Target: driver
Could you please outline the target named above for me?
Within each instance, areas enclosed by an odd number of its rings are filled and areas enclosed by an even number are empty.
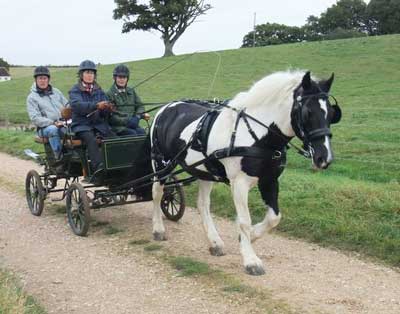
[[[70,103],[72,110],[72,123],[71,127],[76,136],[84,142],[87,147],[93,173],[94,172],[101,172],[104,168],[100,151],[96,141],[96,136],[106,137],[115,136],[107,122],[108,117],[112,111],[112,105],[108,102],[105,94],[96,81],[97,68],[94,62],[89,60],[85,60],[80,63],[78,73],[78,83],[73,86],[69,92]]]

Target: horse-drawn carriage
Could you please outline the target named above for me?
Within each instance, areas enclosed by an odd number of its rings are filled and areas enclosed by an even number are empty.
[[[230,185],[237,214],[240,247],[246,272],[252,275],[260,275],[265,272],[263,264],[252,247],[252,243],[279,224],[281,213],[278,205],[279,179],[286,165],[286,151],[290,147],[303,156],[312,160],[314,169],[326,169],[333,161],[331,124],[339,123],[342,111],[330,91],[334,75],[327,80],[313,80],[309,71],[275,72],[257,82],[248,91],[237,94],[228,104],[193,101],[180,101],[167,104],[157,112],[147,137],[107,139],[102,141],[102,150],[106,168],[101,184],[83,186],[79,181],[80,175],[94,176],[89,173],[88,160],[84,148],[71,137],[64,139],[71,156],[60,169],[50,158],[50,147],[46,146],[47,158],[40,159],[46,170],[41,176],[35,171],[29,171],[26,181],[26,191],[28,204],[33,214],[41,215],[44,200],[50,192],[63,192],[61,199],[66,198],[68,219],[75,234],[84,235],[88,231],[91,208],[153,199],[153,235],[155,240],[164,240],[166,231],[162,218],[162,211],[169,220],[180,220],[184,210],[184,198],[181,186],[199,179],[198,207],[209,243],[210,254],[219,256],[224,254],[224,243],[217,231],[210,212],[210,196],[213,182],[223,182]],[[257,185],[266,209],[265,218],[257,224],[252,224],[248,203],[249,190]],[[174,176],[185,171],[192,176],[177,180]],[[295,137],[302,141],[303,148],[298,147],[290,141]],[[58,179],[66,179],[64,188],[56,189]],[[128,196],[134,196],[134,200],[127,201]]]
[[[44,154],[37,154],[29,150],[25,150],[26,154],[34,159],[45,168],[40,174],[35,170],[30,170],[26,176],[25,187],[27,202],[32,214],[39,217],[42,213],[46,198],[52,193],[58,193],[62,194],[55,200],[66,200],[66,210],[69,224],[76,235],[83,236],[87,234],[90,224],[90,209],[148,201],[152,200],[151,190],[152,178],[147,176],[139,185],[123,185],[129,181],[143,177],[151,173],[150,154],[150,143],[147,136],[129,136],[99,139],[98,143],[101,147],[104,164],[104,171],[96,178],[96,173],[91,173],[90,161],[85,147],[81,141],[75,138],[71,132],[67,132],[63,138],[64,157],[60,162],[55,159],[47,138],[36,136],[35,141],[44,145]],[[178,221],[183,215],[185,208],[184,194],[181,185],[175,182],[174,178],[170,178],[164,190],[160,205],[166,217],[171,220]],[[83,175],[87,180],[80,180]],[[87,181],[91,183],[83,183]]]

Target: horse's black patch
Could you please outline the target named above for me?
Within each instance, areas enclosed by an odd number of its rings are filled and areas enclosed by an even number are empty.
[[[179,138],[181,133],[189,124],[198,119],[211,109],[211,104],[202,102],[201,103],[191,102],[181,102],[169,106],[160,114],[154,124],[153,139],[153,158],[156,162],[158,171],[164,167],[164,163],[175,158],[179,154],[177,162],[181,164],[187,172],[194,176],[204,180],[215,180],[215,177],[226,178],[226,173],[224,167],[219,161],[207,161],[204,165],[209,173],[193,168],[191,169],[186,167],[184,161],[187,155],[187,151],[182,152],[187,143]],[[201,130],[199,134],[203,136],[200,143],[190,148],[202,150],[206,149],[207,141],[207,134],[211,128],[213,123],[218,116],[215,114],[205,130]]]
[[[270,125],[268,133],[258,141],[257,141],[251,146],[261,148],[269,153],[264,159],[248,157],[244,157],[241,162],[242,169],[247,175],[260,178],[267,177],[277,178],[283,171],[286,160],[286,146],[290,139],[281,132],[277,126],[274,123]]]
[[[270,154],[263,159],[244,157],[241,162],[242,169],[247,175],[259,178],[258,184],[259,190],[264,201],[268,206],[272,207],[276,215],[279,215],[278,199],[279,185],[278,178],[283,172],[286,161],[286,146],[290,139],[290,138],[284,135],[274,123],[269,126],[268,134],[253,144],[254,147],[258,147],[263,149]]]

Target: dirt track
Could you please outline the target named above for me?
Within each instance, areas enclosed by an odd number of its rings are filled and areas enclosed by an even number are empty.
[[[37,167],[34,163],[17,159],[0,153],[0,181],[4,184],[0,189],[0,263],[20,275],[28,292],[38,298],[50,313],[255,313],[263,311],[255,305],[243,304],[240,296],[226,297],[215,287],[202,285],[197,279],[180,277],[168,266],[135,247],[129,246],[128,242],[133,239],[151,239],[151,211],[150,204],[127,205],[120,208],[112,208],[94,212],[93,217],[98,221],[107,221],[124,232],[110,236],[104,235],[104,226],[92,228],[87,239],[73,236],[64,217],[45,210],[42,217],[34,217],[29,212],[24,198],[19,194],[13,193],[4,188],[5,177],[22,187],[27,170]],[[226,245],[227,256],[213,257],[209,255],[199,216],[196,210],[188,210],[180,223],[166,222],[168,241],[160,243],[175,255],[190,256],[232,274],[247,284],[271,292],[274,298],[283,300],[300,313],[374,313],[400,314],[400,273],[389,268],[361,260],[355,256],[348,256],[336,251],[321,248],[315,245],[268,234],[255,244],[256,251],[267,266],[267,274],[260,277],[251,277],[243,274],[234,223],[217,218],[217,227]]]

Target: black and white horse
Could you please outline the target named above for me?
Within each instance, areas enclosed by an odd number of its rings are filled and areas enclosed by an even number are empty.
[[[333,74],[327,81],[316,81],[312,79],[309,72],[297,71],[293,72],[278,72],[270,75],[257,82],[246,92],[240,93],[234,98],[216,116],[201,150],[195,145],[200,133],[199,124],[204,123],[204,116],[211,108],[195,102],[174,102],[166,105],[157,113],[150,131],[152,146],[152,161],[154,172],[169,166],[179,165],[199,179],[198,207],[209,242],[209,248],[212,255],[224,255],[224,244],[217,231],[210,213],[210,194],[214,180],[229,182],[237,214],[240,248],[246,272],[252,275],[264,274],[263,263],[253,250],[252,242],[277,225],[281,218],[278,202],[279,183],[278,178],[283,171],[286,159],[286,148],[292,138],[298,136],[303,142],[305,151],[312,159],[313,166],[318,169],[326,169],[333,160],[333,155],[330,140],[331,136],[330,125],[339,122],[342,114],[339,107],[330,103],[329,92],[333,79]],[[153,183],[153,235],[156,240],[165,240],[165,232],[160,205],[165,180]],[[264,221],[252,226],[248,205],[248,191],[257,184],[266,207],[266,213]],[[205,163],[195,163],[215,153],[220,152],[219,159],[208,158]]]

